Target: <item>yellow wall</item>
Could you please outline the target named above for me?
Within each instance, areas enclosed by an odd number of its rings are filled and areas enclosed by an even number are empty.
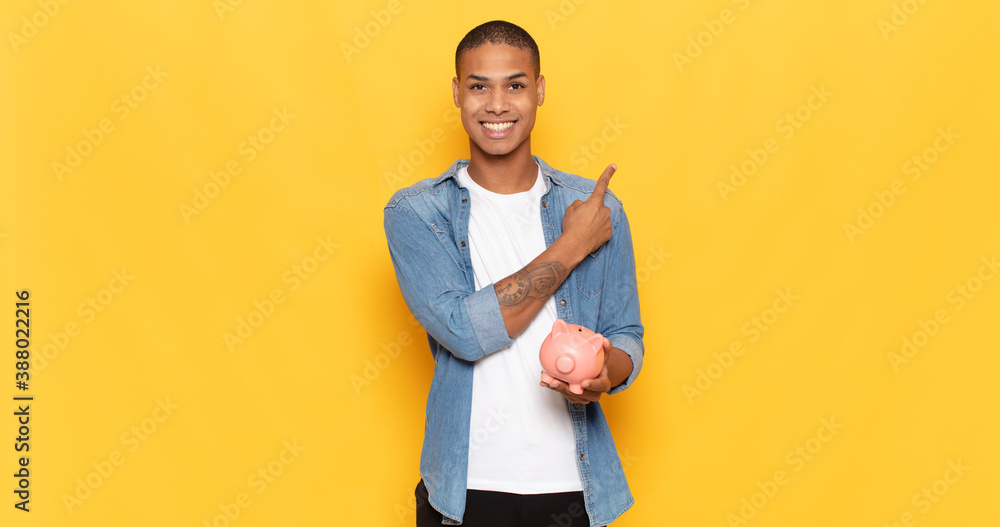
[[[450,98],[454,47],[467,30],[488,19],[505,18],[524,26],[540,44],[548,92],[534,135],[534,151],[553,166],[593,178],[611,161],[620,166],[610,188],[625,201],[633,229],[648,354],[636,386],[604,402],[637,502],[616,525],[994,525],[1000,517],[998,394],[1000,281],[989,267],[1000,252],[997,208],[998,4],[981,0],[617,2],[603,1],[420,2],[100,1],[14,0],[2,2],[0,66],[0,286],[5,299],[1,473],[4,525],[410,525],[431,362],[422,330],[412,323],[396,286],[381,227],[381,207],[395,188],[439,173],[469,150]],[[16,395],[34,396],[30,404],[30,514],[13,509],[16,462]],[[28,391],[15,388],[15,291],[29,290],[32,365]]]

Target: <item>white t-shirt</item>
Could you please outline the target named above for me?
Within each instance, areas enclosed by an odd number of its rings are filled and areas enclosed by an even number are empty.
[[[550,298],[525,331],[516,338],[511,346],[486,356],[475,363],[474,372],[467,488],[523,494],[577,491],[584,489],[576,462],[575,439],[566,401],[562,395],[539,385],[541,368],[538,349],[557,318],[554,298]],[[503,279],[524,267],[546,249],[540,214],[540,201],[546,190],[540,168],[534,186],[526,192],[504,195],[488,191],[474,182],[464,167],[457,172],[458,182],[470,191],[470,212],[468,242],[477,290]]]

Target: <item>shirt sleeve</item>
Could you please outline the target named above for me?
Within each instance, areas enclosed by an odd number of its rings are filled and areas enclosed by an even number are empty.
[[[607,242],[608,260],[602,290],[606,292],[600,305],[598,319],[598,326],[614,347],[621,349],[631,358],[633,366],[631,374],[623,383],[612,388],[608,393],[613,394],[624,390],[631,385],[638,375],[642,366],[644,355],[643,333],[644,329],[640,318],[637,281],[633,245],[628,221],[624,209],[620,209],[617,220],[613,225],[612,238]]]
[[[475,292],[470,269],[464,266],[449,227],[430,225],[399,202],[386,207],[384,213],[384,227],[391,257],[400,289],[408,307],[430,336],[458,358],[474,361],[488,354],[510,346],[513,341],[507,334],[497,296],[491,284]]]

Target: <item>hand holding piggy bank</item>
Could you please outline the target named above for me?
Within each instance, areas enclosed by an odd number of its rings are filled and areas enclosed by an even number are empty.
[[[579,325],[569,324],[559,318],[553,325],[553,329],[541,345],[539,357],[542,366],[546,373],[569,384],[571,393],[583,394],[581,383],[585,380],[598,378],[604,365],[603,336]]]

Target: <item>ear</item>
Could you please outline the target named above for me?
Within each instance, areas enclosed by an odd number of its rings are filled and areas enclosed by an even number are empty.
[[[542,105],[544,100],[545,84],[545,79],[543,75],[539,75],[536,81],[537,91],[537,105],[540,106]]]
[[[603,339],[604,337],[600,334],[596,333],[590,337],[586,341],[587,345],[592,347],[595,349],[595,353],[603,349]]]
[[[454,102],[456,107],[460,107],[459,99],[460,83],[458,78],[454,76],[452,85],[453,91],[453,96]]]
[[[555,336],[562,334],[569,334],[569,328],[567,324],[561,319],[557,319],[553,325],[552,331],[552,335]]]

